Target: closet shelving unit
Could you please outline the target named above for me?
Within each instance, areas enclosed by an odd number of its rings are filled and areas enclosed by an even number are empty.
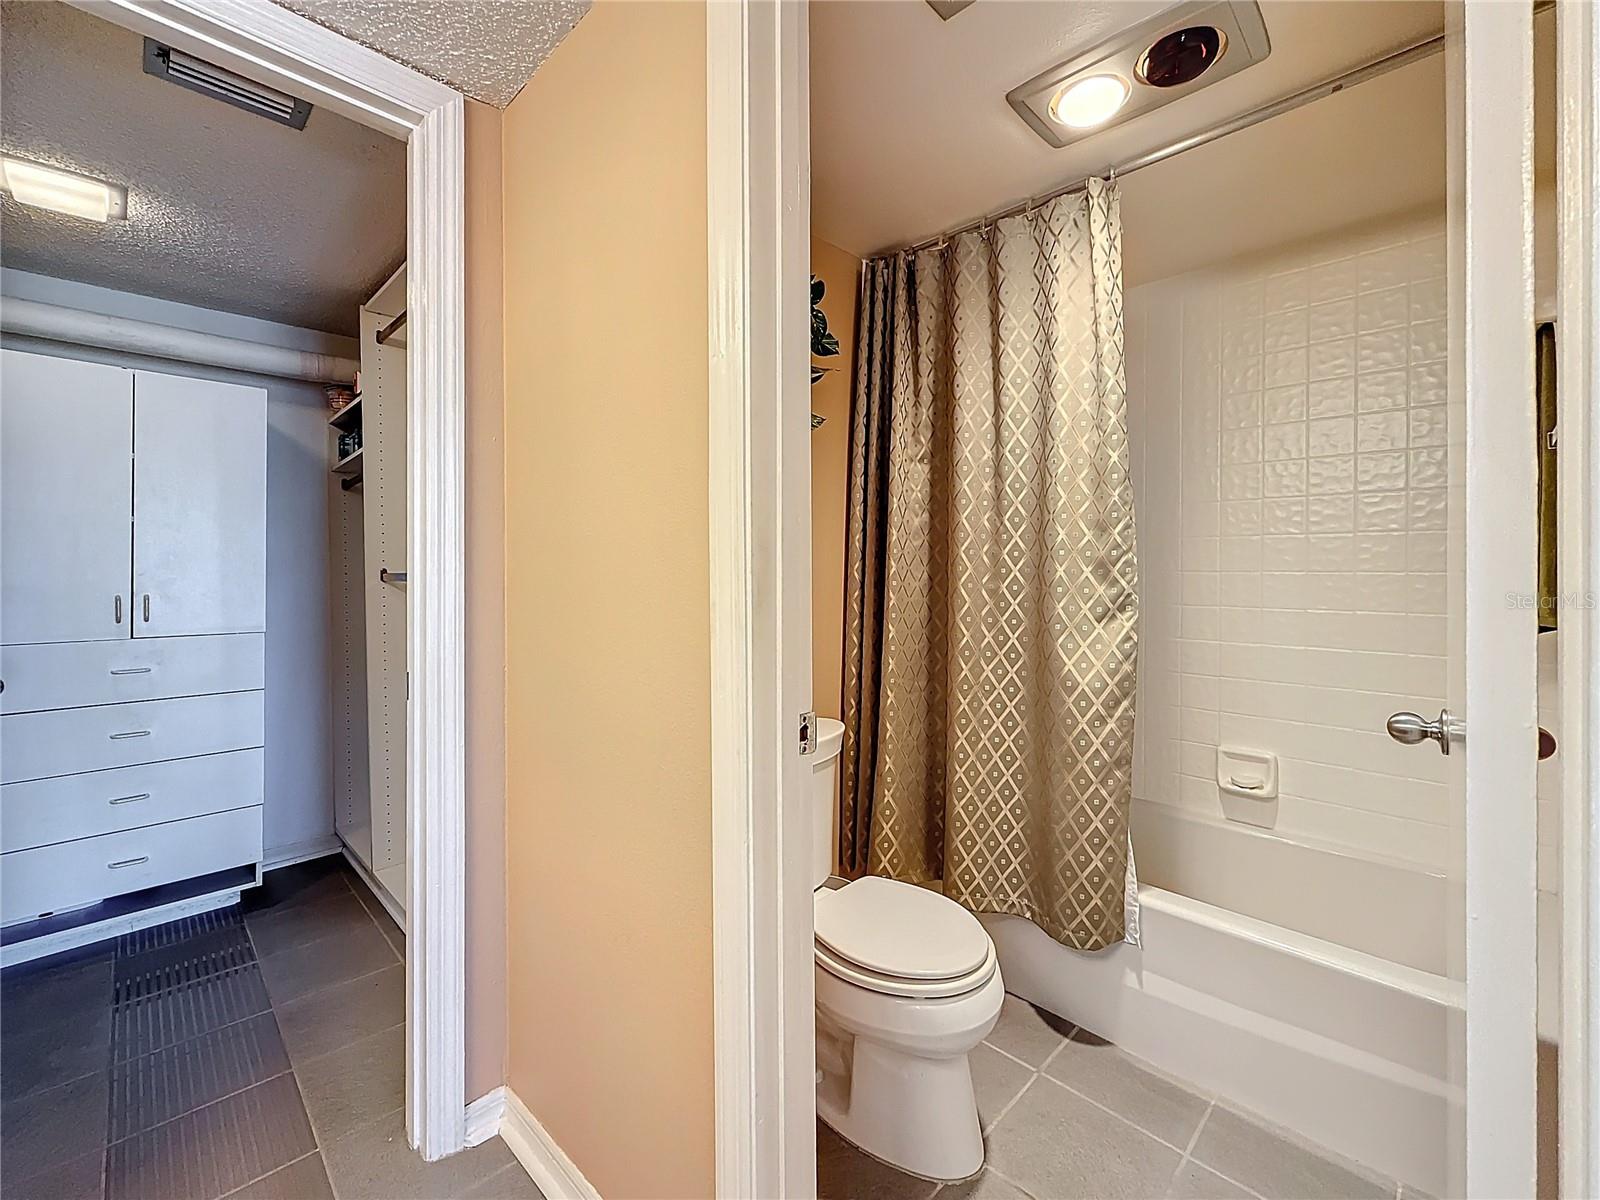
[[[338,438],[343,434],[361,431],[363,414],[361,393],[357,393],[352,401],[333,415],[328,422],[331,432],[333,451],[336,460],[331,469],[334,474],[345,477],[341,482],[342,489],[348,491],[362,484],[363,446],[341,458],[337,457]]]

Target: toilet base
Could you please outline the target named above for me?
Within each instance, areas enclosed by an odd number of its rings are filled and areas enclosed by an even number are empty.
[[[935,1181],[955,1182],[969,1178],[982,1169],[984,1152],[967,1052],[939,1059],[908,1054],[861,1036],[851,1036],[818,1014],[818,1064],[821,1074],[817,1095],[818,1115],[837,1133],[867,1153],[906,1172]]]

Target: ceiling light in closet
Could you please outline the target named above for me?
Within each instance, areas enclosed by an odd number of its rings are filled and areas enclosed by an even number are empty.
[[[1265,59],[1272,49],[1257,0],[1188,0],[1128,29],[1086,51],[1053,66],[1008,93],[1007,101],[1041,138],[1056,148],[1069,145],[1114,122],[1122,123],[1221,80]]]
[[[0,157],[0,183],[19,203],[102,223],[125,218],[127,213],[127,189],[122,186],[6,155]]]
[[[1111,119],[1127,101],[1130,93],[1129,84],[1119,76],[1111,74],[1096,74],[1074,81],[1061,89],[1052,100],[1050,107],[1051,116],[1060,123],[1074,129],[1085,129],[1100,125]]]

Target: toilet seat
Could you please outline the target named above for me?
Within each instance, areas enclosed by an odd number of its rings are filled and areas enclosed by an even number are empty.
[[[906,883],[869,875],[840,889],[817,892],[815,899],[815,962],[833,976],[875,992],[898,996],[932,998],[956,996],[981,988],[997,970],[996,951],[986,931],[971,913],[939,893]]]

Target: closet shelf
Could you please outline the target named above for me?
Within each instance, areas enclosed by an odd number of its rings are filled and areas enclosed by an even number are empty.
[[[353,475],[359,473],[362,467],[362,449],[358,448],[349,455],[337,462],[332,468],[332,472],[339,475]]]
[[[332,415],[328,422],[329,426],[337,430],[346,431],[359,421],[360,415],[361,397],[359,392],[354,399],[342,409]]]

